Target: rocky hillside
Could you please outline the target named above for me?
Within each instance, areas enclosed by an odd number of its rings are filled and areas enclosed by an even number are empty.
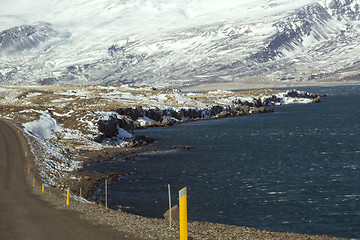
[[[40,22],[30,25],[23,25],[18,27],[14,27],[4,31],[0,35],[0,53],[8,55],[11,54],[15,54],[27,50],[39,47],[40,44],[46,42],[50,41],[52,38],[56,38],[58,35],[54,28],[51,24],[44,22]]]

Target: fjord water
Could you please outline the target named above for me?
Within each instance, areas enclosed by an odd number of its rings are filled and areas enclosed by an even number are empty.
[[[308,91],[328,94],[321,104],[279,106],[275,108],[275,113],[217,120],[195,122],[164,128],[155,128],[137,131],[137,134],[144,134],[156,140],[155,146],[188,145],[195,149],[184,151],[177,150],[159,153],[141,154],[134,161],[124,161],[120,156],[116,162],[92,163],[88,168],[95,171],[118,172],[125,174],[119,181],[111,183],[109,187],[109,206],[120,207],[130,212],[151,217],[161,217],[168,207],[167,184],[172,184],[172,204],[177,204],[178,189],[188,186],[188,219],[215,222],[243,226],[247,226],[276,231],[312,234],[325,234],[333,236],[359,238],[360,231],[360,86],[344,86],[339,87],[304,88]]]

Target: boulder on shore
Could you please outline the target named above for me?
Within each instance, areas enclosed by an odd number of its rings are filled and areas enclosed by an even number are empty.
[[[161,121],[161,124],[165,126],[169,126],[173,125],[173,122],[171,120],[170,121],[168,117],[164,116],[163,117]]]
[[[179,210],[178,205],[176,205],[171,208],[171,209],[166,211],[163,215],[166,221],[169,222],[170,210],[171,212],[172,223],[173,222],[178,222],[179,220]]]

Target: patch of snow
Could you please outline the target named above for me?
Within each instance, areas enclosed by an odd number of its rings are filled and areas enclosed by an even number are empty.
[[[76,139],[79,140],[84,139],[84,136],[81,131],[77,130],[64,129],[62,132],[62,139],[68,140],[72,140]]]
[[[305,104],[312,103],[312,99],[306,98],[291,98],[286,97],[282,98],[280,103],[281,105],[296,104]]]
[[[157,99],[161,101],[167,101],[168,99],[167,95],[165,94],[159,94],[158,96],[157,94]]]
[[[73,98],[62,98],[64,99],[60,98],[59,99],[55,99],[51,100],[51,102],[56,103],[68,101],[73,101],[77,99]]]
[[[134,137],[133,134],[130,133],[122,128],[118,127],[118,134],[117,138],[120,139],[132,139]]]
[[[118,114],[115,112],[97,112],[95,113],[99,115],[98,120],[109,120],[111,118],[118,118]]]
[[[78,169],[82,166],[81,162],[75,160],[71,157],[65,156],[66,152],[62,148],[62,147],[43,138],[25,128],[24,133],[29,143],[32,154],[33,153],[35,162],[39,167],[41,176],[46,183],[53,186],[57,185],[63,181],[63,177],[65,172],[69,172]]]
[[[33,97],[40,96],[43,94],[39,92],[31,92],[33,93],[29,93],[25,96],[28,98]]]
[[[151,123],[155,122],[154,120],[149,118],[145,116],[143,117],[138,118],[135,122],[139,122],[141,127],[143,127],[147,125],[147,123]]]
[[[225,98],[221,98],[217,100],[216,99],[216,103],[220,105],[230,105],[234,102],[232,101],[238,100],[238,98],[234,96],[232,97]]]
[[[19,113],[28,113],[36,111],[32,109],[27,109],[19,111]]]
[[[70,196],[70,197],[79,202],[85,203],[88,204],[95,204],[82,197],[80,197],[76,195],[71,193]]]
[[[71,115],[69,114],[74,113],[74,111],[72,108],[68,113],[62,114],[58,113],[53,111],[52,114],[56,116],[63,117],[71,117]]]
[[[54,133],[59,132],[63,129],[62,128],[59,122],[54,119],[47,113],[47,114],[42,115],[41,114],[40,119],[30,122],[24,123],[23,125],[26,130],[35,134],[40,137],[45,139],[49,139],[54,138]]]
[[[209,91],[208,94],[213,95],[224,94],[228,94],[231,93],[229,94],[233,93],[231,91],[221,90],[217,90],[215,91]]]

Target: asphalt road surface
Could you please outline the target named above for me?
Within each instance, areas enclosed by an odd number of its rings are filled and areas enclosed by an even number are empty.
[[[78,213],[66,209],[62,210],[56,208],[36,195],[32,193],[30,187],[25,184],[25,159],[24,154],[26,147],[24,140],[19,137],[16,128],[0,120],[0,240],[24,239],[28,240],[57,239],[64,239],[68,240],[75,239],[124,239],[124,233],[93,225],[79,218]]]

